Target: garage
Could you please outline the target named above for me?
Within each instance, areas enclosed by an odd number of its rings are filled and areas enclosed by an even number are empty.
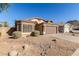
[[[40,34],[54,34],[58,33],[58,25],[54,24],[43,23],[41,24],[36,24],[35,29],[36,30],[40,31]]]
[[[46,34],[53,34],[57,33],[57,27],[55,26],[49,25],[51,26],[46,26]]]

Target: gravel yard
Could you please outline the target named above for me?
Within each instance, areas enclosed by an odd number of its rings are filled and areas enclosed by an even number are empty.
[[[79,44],[77,43],[72,42],[67,40],[59,39],[56,38],[51,35],[52,36],[46,35],[41,35],[37,37],[32,37],[30,36],[25,38],[13,39],[12,38],[0,39],[0,55],[3,56],[5,55],[8,56],[10,52],[11,56],[13,53],[13,55],[22,56],[70,56],[75,52],[78,47],[79,49]]]

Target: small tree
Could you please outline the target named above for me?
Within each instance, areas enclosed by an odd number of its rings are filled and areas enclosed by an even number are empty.
[[[65,24],[62,20],[59,24],[60,25],[64,25]]]
[[[3,24],[4,27],[8,27],[8,22],[6,21],[4,21]]]
[[[0,3],[0,12],[5,11],[6,11],[10,4],[8,3]],[[3,26],[6,27],[8,27],[8,23],[5,21],[4,23],[3,21]]]

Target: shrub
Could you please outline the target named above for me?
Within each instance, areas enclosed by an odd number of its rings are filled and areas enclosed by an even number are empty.
[[[12,33],[12,37],[15,39],[22,37],[21,36],[21,32],[17,31],[16,31]]]
[[[40,31],[36,31],[36,30],[32,32],[31,35],[32,36],[39,36],[40,35]]]
[[[8,27],[9,26],[7,21],[4,21],[3,24],[4,27]]]

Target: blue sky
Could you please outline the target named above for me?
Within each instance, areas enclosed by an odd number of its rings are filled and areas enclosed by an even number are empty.
[[[48,20],[52,20],[56,23],[58,23],[62,21],[67,22],[65,21],[72,20],[79,20],[79,5],[77,2],[76,4],[74,3],[68,4],[70,3],[15,3],[17,4],[13,3],[15,4],[10,4],[10,6],[6,12],[4,12],[0,13],[0,22],[4,21],[8,21],[8,22],[10,26],[14,26],[15,20],[21,19],[25,19],[35,17],[40,17]]]

